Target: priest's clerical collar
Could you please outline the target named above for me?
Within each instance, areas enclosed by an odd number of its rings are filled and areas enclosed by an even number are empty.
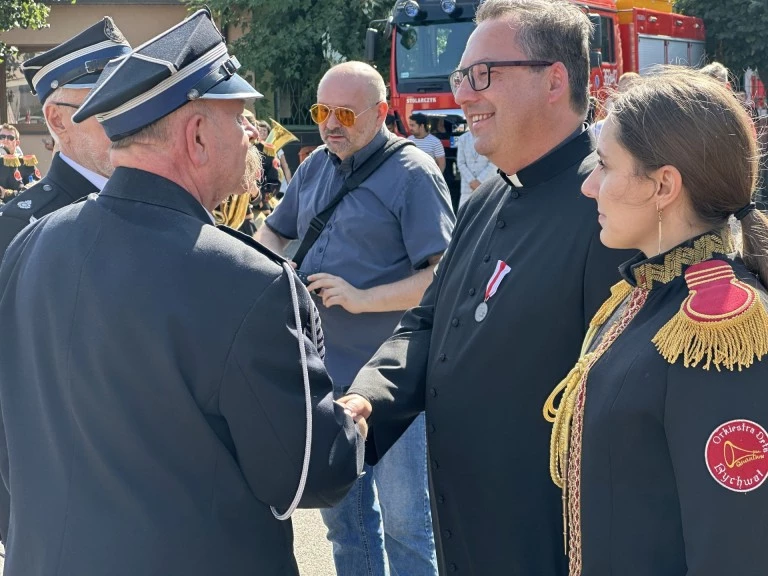
[[[508,175],[499,168],[498,173],[511,187],[519,188],[536,186],[552,178],[574,164],[581,161],[594,150],[594,143],[587,128],[584,124],[554,148],[540,158],[514,174]]]

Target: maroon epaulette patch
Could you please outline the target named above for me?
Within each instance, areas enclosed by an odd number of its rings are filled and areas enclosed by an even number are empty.
[[[684,274],[689,291],[678,312],[654,337],[653,342],[666,360],[673,364],[682,354],[684,366],[693,368],[703,361],[703,368],[708,369],[713,364],[718,371],[721,366],[731,370],[745,368],[768,353],[768,315],[755,288],[737,279],[730,263],[722,260],[710,260],[690,266]]]
[[[719,260],[710,260],[691,266],[685,273],[685,279],[690,292],[683,304],[682,310],[691,319],[698,322],[714,322],[735,317],[745,312],[759,297],[751,287],[736,280],[732,267],[727,262]]]

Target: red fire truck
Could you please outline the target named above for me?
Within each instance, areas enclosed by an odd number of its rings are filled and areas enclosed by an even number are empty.
[[[453,196],[458,194],[457,173],[455,169],[456,140],[466,129],[466,119],[453,99],[447,77],[458,65],[469,36],[474,28],[475,11],[480,2],[473,0],[397,0],[388,20],[371,22],[366,39],[366,53],[369,60],[374,60],[377,41],[381,34],[390,39],[391,52],[388,84],[390,105],[399,133],[407,134],[407,119],[413,112],[422,112],[430,118],[429,131],[441,139],[446,149],[447,163],[445,174]],[[591,48],[591,91],[598,97],[603,97],[606,87],[615,86],[621,74],[626,71],[642,72],[655,64],[678,63],[697,66],[704,60],[704,26],[700,19],[671,13],[671,0],[584,0],[578,2],[588,14],[596,29]]]

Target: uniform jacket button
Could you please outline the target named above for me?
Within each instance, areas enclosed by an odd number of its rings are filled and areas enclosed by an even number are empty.
[[[439,361],[443,362],[446,361],[446,355],[443,353],[441,353],[438,358],[439,360]]]
[[[437,395],[437,389],[433,387],[430,389],[430,393],[432,397],[436,397]]]
[[[514,190],[511,192],[511,196],[514,200],[515,199],[519,198],[520,194],[518,191]]]
[[[439,504],[443,504],[445,501],[445,497],[442,495],[438,495],[437,500]]]
[[[439,470],[439,464],[437,460],[436,459],[432,459],[431,462],[433,469],[437,470],[438,468]]]
[[[449,566],[449,571],[452,572],[456,572],[458,569],[457,565],[455,563],[451,563]]]
[[[444,530],[443,534],[446,539],[450,539],[452,536],[452,532],[449,530]]]
[[[497,227],[497,228],[501,229],[505,227],[505,221],[501,220],[498,220],[496,225]]]
[[[434,425],[432,424],[430,424],[429,427],[429,431],[430,433],[434,433],[436,429]]]
[[[475,294],[475,290],[474,288],[470,288],[468,294],[469,292],[469,296],[474,296]]]
[[[485,254],[483,257],[483,262],[488,262],[490,260],[490,256],[489,254]]]
[[[452,326],[454,327],[458,327],[459,326],[459,322],[458,318],[453,318],[451,322]]]

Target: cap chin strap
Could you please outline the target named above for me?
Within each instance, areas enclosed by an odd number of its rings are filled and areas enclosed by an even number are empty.
[[[221,64],[221,65],[206,76],[191,89],[187,93],[188,100],[195,100],[201,97],[215,86],[223,81],[227,80],[233,76],[241,66],[239,62],[235,56],[228,56]]]

